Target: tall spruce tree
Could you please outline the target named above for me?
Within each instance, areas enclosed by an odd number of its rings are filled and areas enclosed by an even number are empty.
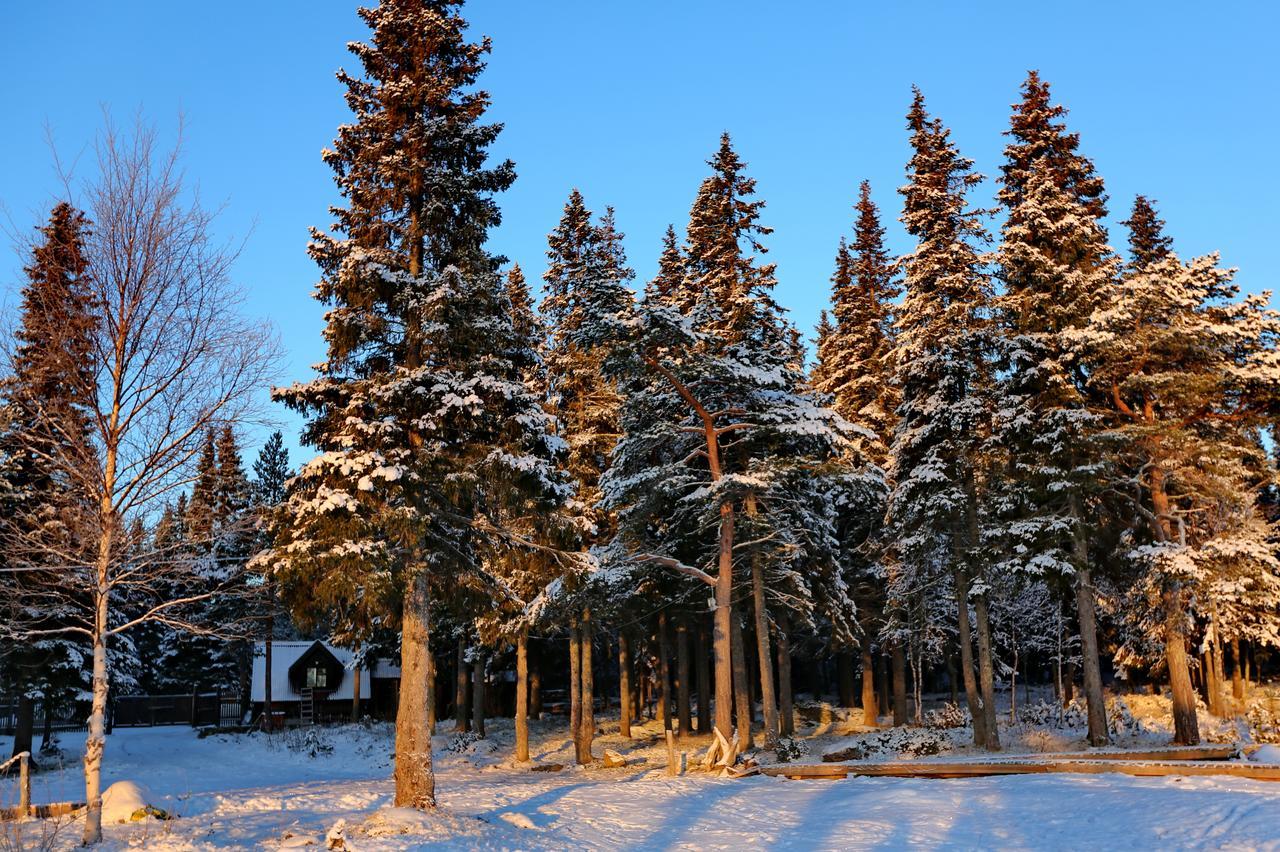
[[[1269,292],[1240,297],[1232,271],[1220,268],[1216,254],[1181,262],[1161,233],[1156,217],[1139,212],[1131,267],[1095,310],[1088,325],[1074,335],[1091,368],[1089,380],[1099,397],[1109,402],[1114,429],[1123,441],[1123,487],[1131,491],[1141,522],[1133,528],[1133,555],[1140,569],[1127,613],[1162,651],[1171,684],[1175,743],[1194,744],[1199,741],[1196,701],[1189,674],[1188,637],[1192,629],[1188,609],[1205,605],[1196,598],[1212,588],[1224,555],[1216,549],[1225,543],[1236,552],[1225,560],[1229,564],[1260,542],[1256,501],[1250,497],[1241,506],[1240,495],[1251,491],[1249,469],[1258,449],[1252,432],[1275,420],[1280,376],[1274,357],[1280,322],[1267,307]],[[1248,560],[1268,571],[1265,560]]]
[[[315,602],[337,608],[354,628],[367,623],[397,623],[401,633],[401,686],[397,724],[395,803],[426,809],[435,804],[428,706],[430,594],[473,582],[492,595],[505,594],[485,568],[496,552],[523,545],[502,525],[507,517],[538,517],[561,505],[571,490],[552,460],[561,449],[550,419],[522,379],[535,354],[515,331],[497,259],[483,249],[487,233],[500,219],[494,196],[515,179],[511,162],[488,166],[486,153],[501,127],[483,123],[489,96],[474,87],[490,44],[468,42],[458,0],[389,0],[358,12],[373,33],[370,40],[349,45],[363,66],[363,74],[339,73],[356,120],[341,127],[333,149],[324,153],[345,203],[336,209],[333,234],[315,232],[310,252],[323,271],[317,297],[330,306],[325,333],[329,353],[316,380],[278,391],[279,398],[310,417],[303,439],[322,453],[303,467],[286,502],[273,554],[285,596],[305,606]],[[543,540],[557,531],[537,524]]]
[[[1000,450],[1003,475],[998,477],[1005,546],[1011,568],[1054,582],[1065,579],[1074,585],[1088,714],[1088,740],[1094,746],[1108,743],[1096,620],[1095,549],[1090,548],[1106,518],[1102,501],[1108,490],[1106,423],[1091,407],[1086,384],[1089,368],[1073,347],[1070,335],[1083,326],[1114,285],[1120,263],[1106,242],[1104,187],[1091,162],[1078,152],[1079,137],[1064,126],[1065,107],[1052,103],[1049,87],[1034,71],[1029,74],[1013,113],[998,199],[1006,213],[998,255],[1002,294],[997,303],[1002,363],[994,441]]]
[[[983,437],[989,429],[990,283],[977,245],[987,238],[981,211],[970,209],[964,196],[983,179],[972,171],[972,161],[961,155],[941,121],[928,115],[923,96],[917,88],[907,118],[913,151],[904,196],[903,224],[918,244],[903,260],[905,295],[896,318],[895,375],[902,397],[891,449],[892,461],[888,524],[902,570],[891,580],[890,595],[908,599],[944,586],[940,572],[950,573],[956,604],[962,675],[977,744],[998,749],[984,575],[987,561],[983,545],[983,512],[980,500]],[[975,677],[969,609],[972,602],[976,619],[981,692]]]
[[[0,688],[19,699],[14,752],[30,751],[35,706],[41,705],[46,717],[60,710],[88,684],[83,662],[87,649],[82,642],[56,632],[73,613],[59,611],[55,597],[42,592],[62,585],[58,570],[88,558],[81,543],[93,510],[82,499],[79,484],[51,460],[65,455],[92,458],[95,451],[87,423],[93,400],[78,397],[90,384],[84,379],[92,374],[94,305],[83,248],[89,225],[83,213],[63,201],[54,207],[26,266],[9,376],[3,384],[3,429],[0,433],[0,467],[4,482],[0,494],[0,548],[5,566],[17,570],[4,573],[2,588],[6,602],[38,601],[43,610],[34,618],[17,619],[49,632],[33,640],[6,641],[0,636]],[[50,562],[51,553],[60,555],[57,565]]]

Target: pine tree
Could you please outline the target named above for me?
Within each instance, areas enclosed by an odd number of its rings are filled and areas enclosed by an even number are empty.
[[[682,286],[685,279],[685,268],[684,255],[679,244],[676,232],[673,225],[668,225],[663,237],[662,250],[659,256],[657,274],[646,286],[646,298],[655,304],[665,304],[680,307],[682,303]]]
[[[317,380],[279,391],[280,398],[311,417],[303,438],[322,453],[302,468],[286,501],[273,555],[286,600],[335,608],[351,632],[375,623],[398,622],[401,632],[401,698],[397,715],[396,804],[427,809],[435,804],[427,695],[430,592],[478,583],[489,594],[503,594],[485,570],[496,552],[523,545],[501,524],[506,517],[542,517],[563,503],[570,489],[553,462],[560,445],[538,398],[529,392],[522,374],[535,355],[515,332],[497,258],[482,248],[488,231],[500,218],[493,196],[515,179],[510,161],[487,167],[485,154],[501,127],[482,123],[489,96],[473,87],[490,44],[467,42],[458,0],[387,0],[358,12],[373,32],[370,42],[349,45],[363,65],[363,75],[339,74],[356,121],[341,126],[334,148],[324,154],[343,197],[333,234],[314,233],[311,252],[323,272],[317,296],[330,307],[325,335],[329,350]],[[540,526],[542,541],[559,532]]]
[[[832,314],[835,320],[827,334],[820,333],[815,388],[833,397],[832,407],[849,421],[861,425],[873,434],[865,440],[865,453],[879,464],[887,464],[887,448],[893,428],[898,401],[892,381],[892,306],[899,293],[897,266],[884,247],[884,230],[880,223],[878,210],[871,197],[870,183],[865,181],[860,186],[854,241],[851,248],[842,237],[837,253],[835,271],[832,278]]]
[[[253,464],[254,477],[251,483],[251,507],[255,517],[253,547],[254,552],[270,551],[274,543],[270,528],[270,517],[287,498],[287,482],[293,475],[281,432],[275,430],[264,444]],[[264,652],[264,716],[270,726],[273,716],[272,702],[273,698],[272,669],[273,643],[276,638],[284,638],[289,634],[282,630],[289,625],[287,615],[280,607],[274,573],[269,570],[259,577],[259,589],[257,612],[260,618]]]
[[[1220,269],[1216,254],[1181,262],[1157,228],[1140,229],[1132,254],[1138,259],[1154,245],[1162,258],[1132,266],[1094,312],[1089,325],[1076,334],[1080,349],[1091,365],[1089,380],[1098,397],[1108,401],[1115,431],[1123,441],[1125,487],[1133,493],[1131,504],[1145,522],[1132,531],[1140,543],[1132,550],[1140,571],[1131,596],[1137,604],[1124,609],[1138,624],[1129,632],[1152,637],[1162,651],[1172,687],[1175,742],[1194,745],[1200,738],[1187,658],[1188,610],[1195,593],[1212,587],[1211,559],[1205,553],[1234,538],[1243,550],[1259,510],[1250,494],[1249,460],[1258,453],[1250,433],[1273,419],[1280,378],[1273,349],[1280,336],[1280,321],[1266,308],[1269,292],[1241,298],[1231,270]]]
[[[92,507],[84,503],[76,482],[50,460],[64,454],[91,459],[95,452],[87,423],[93,400],[82,397],[94,364],[92,331],[94,304],[83,247],[89,226],[84,214],[63,201],[54,207],[26,266],[10,376],[3,384],[3,429],[0,433],[0,477],[0,535],[5,565],[22,570],[6,575],[0,588],[8,601],[29,600],[40,601],[39,628],[56,631],[74,613],[60,610],[46,590],[61,586],[59,571],[66,561],[87,558],[80,543],[92,516]],[[28,641],[0,642],[0,688],[19,697],[19,723],[13,751],[31,751],[31,728],[37,702],[47,714],[60,710],[88,684],[83,664],[87,648],[78,640],[52,633]],[[60,555],[58,565],[48,562],[52,553]]]
[[[1094,308],[1113,286],[1119,265],[1107,242],[1101,219],[1106,213],[1103,183],[1089,160],[1078,153],[1079,138],[1060,122],[1066,108],[1051,102],[1049,86],[1031,71],[1012,117],[999,201],[1007,212],[998,255],[1003,292],[997,303],[1003,357],[995,438],[1001,452],[1000,498],[1010,565],[1015,569],[1045,579],[1069,578],[1075,587],[1091,745],[1105,745],[1108,739],[1100,666],[1093,573],[1097,554],[1090,548],[1106,515],[1100,504],[1107,490],[1105,422],[1091,409],[1085,384],[1089,369],[1078,357],[1070,336],[1087,323]]]
[[[977,744],[999,748],[994,712],[990,642],[986,621],[985,557],[982,539],[984,520],[980,503],[982,439],[988,429],[990,284],[976,244],[986,239],[980,211],[969,209],[964,196],[983,179],[972,171],[972,161],[962,156],[939,120],[928,115],[922,94],[917,88],[908,117],[913,155],[909,165],[902,221],[918,246],[903,259],[905,295],[896,319],[895,376],[902,398],[892,444],[891,490],[888,513],[889,539],[895,542],[901,572],[891,579],[889,596],[910,599],[940,585],[939,571],[951,574],[956,601],[962,669]],[[974,677],[969,615],[971,601],[976,617],[982,697]]]
[[[1136,195],[1129,218],[1121,223],[1129,229],[1130,262],[1128,267],[1131,271],[1140,272],[1166,258],[1172,251],[1172,238],[1164,233],[1165,221],[1159,218],[1152,201],[1143,195]]]

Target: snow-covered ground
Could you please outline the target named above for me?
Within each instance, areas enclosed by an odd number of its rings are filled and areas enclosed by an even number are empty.
[[[440,812],[430,816],[391,809],[392,729],[379,725],[319,729],[313,734],[218,736],[200,739],[188,728],[118,729],[108,740],[105,782],[130,779],[147,787],[150,802],[176,818],[107,826],[108,848],[181,849],[270,849],[325,844],[326,836],[341,821],[348,848],[363,850],[444,849],[744,849],[983,848],[1280,848],[1280,784],[1221,778],[1137,778],[1115,774],[1019,776],[954,780],[859,778],[837,781],[790,781],[762,776],[732,781],[695,772],[676,778],[665,775],[665,752],[654,725],[639,730],[640,738],[627,744],[617,733],[616,720],[604,720],[595,753],[615,747],[636,762],[625,768],[535,772],[509,764],[511,729],[507,720],[491,720],[490,739],[474,744],[444,732],[436,741]],[[36,776],[33,798],[38,802],[81,799],[84,791],[74,753],[79,737],[65,736],[69,765]],[[534,763],[571,763],[561,718],[534,724]],[[840,718],[807,726],[806,738],[815,757],[833,745],[859,741],[856,734],[838,731]],[[72,822],[63,827],[56,844],[69,847],[78,840],[80,824]],[[0,801],[13,801],[13,784],[0,784]],[[28,842],[37,836],[37,823],[27,823]],[[684,745],[690,753],[704,741]]]

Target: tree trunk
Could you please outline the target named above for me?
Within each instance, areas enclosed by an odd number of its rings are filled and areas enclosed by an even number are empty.
[[[522,627],[517,636],[517,666],[515,720],[515,729],[516,739],[515,758],[517,762],[522,763],[529,761],[529,738],[528,715],[529,692],[528,675],[528,627]]]
[[[861,655],[862,674],[861,681],[861,701],[863,712],[863,725],[874,727],[878,725],[877,703],[874,680],[874,663],[870,636],[864,635],[862,640]]]
[[[732,566],[735,515],[732,504],[726,503],[721,506],[719,541],[718,570],[715,587],[715,605],[713,640],[715,659],[715,726],[728,743],[733,735],[732,717],[733,697],[733,666],[730,635],[732,631],[733,612],[732,603]]]
[[[532,719],[541,719],[543,710],[542,706],[541,685],[541,670],[540,661],[535,657],[530,666],[529,685],[529,712]]]
[[[678,722],[677,733],[683,739],[692,732],[691,715],[690,666],[689,641],[689,631],[686,617],[682,615],[676,621],[676,654],[677,658],[676,679],[677,716]]]
[[[749,682],[746,666],[745,644],[743,638],[740,621],[736,616],[731,622],[732,676],[735,700],[735,711],[738,728],[740,750],[744,751],[752,747],[752,712]]]
[[[669,647],[666,611],[658,613],[657,628],[657,676],[658,680],[657,699],[657,718],[664,730],[672,729],[670,686]]]
[[[886,655],[882,653],[878,657],[876,663],[876,676],[879,716],[889,715],[891,711],[890,703],[890,696],[891,690],[888,669],[888,660]]]
[[[469,668],[466,659],[466,646],[465,641],[460,640],[457,649],[456,672],[455,711],[455,731],[462,732],[469,730],[470,725],[468,707],[468,674]]]
[[[958,629],[958,641],[960,652],[961,675],[973,727],[975,745],[986,746],[986,730],[985,717],[979,696],[973,668],[973,654],[968,607],[969,579],[963,568],[955,571],[955,594],[957,607]]]
[[[581,650],[580,654],[581,666],[580,682],[582,693],[580,715],[581,732],[579,743],[578,763],[583,766],[594,762],[592,748],[595,731],[594,702],[594,677],[592,656],[594,635],[589,609],[583,609],[580,631]]]
[[[632,701],[630,643],[628,634],[624,630],[619,632],[618,647],[620,714],[620,735],[627,738],[631,738],[631,723],[634,716]]]
[[[900,640],[895,640],[891,647],[892,692],[893,720],[894,727],[907,724],[908,710],[906,688],[906,668],[905,653]]]
[[[18,697],[17,717],[13,744],[12,757],[24,752],[33,753],[33,745],[35,718],[35,702],[30,696],[23,694]],[[31,758],[28,763],[34,767],[35,761]]]
[[[852,653],[842,650],[835,654],[835,659],[837,690],[837,702],[840,707],[850,708],[855,706],[854,687],[854,670]]]
[[[708,734],[712,731],[710,658],[711,652],[709,641],[709,634],[705,626],[705,618],[699,615],[698,622],[697,643],[695,656],[697,675],[697,730],[699,734]]]
[[[437,723],[438,687],[436,662],[434,652],[428,647],[426,654],[427,682],[426,698],[427,704],[426,708],[429,732],[433,737],[436,732]]]
[[[272,575],[267,576],[266,585],[268,602],[266,618],[264,649],[264,708],[263,713],[265,730],[270,731],[274,730],[272,701],[273,697],[272,667],[275,600],[273,580]]]
[[[1166,612],[1164,631],[1166,662],[1169,674],[1172,697],[1174,724],[1174,743],[1181,745],[1196,745],[1200,742],[1194,690],[1190,679],[1185,637],[1186,626],[1182,608],[1180,590],[1170,581],[1165,587],[1163,595]]]
[[[1088,714],[1088,741],[1091,746],[1106,746],[1109,739],[1101,672],[1096,623],[1095,595],[1091,580],[1091,573],[1082,559],[1087,557],[1087,543],[1083,541],[1083,531],[1078,524],[1075,535],[1077,562],[1075,584],[1077,608],[1080,631],[1083,669],[1083,682]]]
[[[776,694],[774,686],[771,645],[769,635],[769,623],[763,576],[763,568],[758,557],[753,557],[751,562],[753,599],[754,606],[759,680],[764,732],[764,748],[771,750],[776,747],[779,735],[779,725]]]
[[[359,664],[355,664],[352,671],[353,683],[353,691],[351,713],[351,723],[359,722],[360,718],[361,690],[361,669]],[[429,676],[430,668],[428,665],[427,669],[428,673],[424,691],[424,700],[428,700],[427,695],[430,689],[430,681]]]
[[[954,705],[958,705],[958,683],[959,673],[957,669],[954,656],[949,649],[945,652],[945,659],[950,695],[950,702]]]
[[[1242,674],[1241,652],[1239,638],[1233,636],[1230,642],[1232,665],[1231,677],[1232,681],[1232,695],[1237,705],[1237,710],[1242,709],[1240,704],[1244,699],[1244,684]]]
[[[581,634],[575,619],[570,627],[569,636],[570,692],[570,731],[576,759],[582,754],[581,739],[582,723],[581,690]]]
[[[100,537],[94,593],[94,621],[92,635],[92,697],[83,763],[85,779],[87,808],[83,839],[83,845],[91,845],[101,842],[102,797],[101,780],[102,761],[105,748],[105,723],[108,692],[107,640],[109,627],[110,562],[113,543],[112,529],[109,520]],[[108,519],[115,518],[108,499],[101,516]]]
[[[484,654],[477,649],[473,666],[472,683],[472,730],[482,739],[486,737],[485,723],[486,711],[486,660]]]
[[[998,751],[1001,747],[999,735],[994,692],[994,674],[990,627],[986,594],[985,592],[974,599],[979,656],[979,670],[986,737],[985,747],[990,751]]]
[[[395,763],[395,806],[425,810],[436,805],[431,740],[427,717],[425,696],[428,674],[427,656],[429,647],[429,580],[425,572],[419,571],[414,576],[403,605],[401,653],[401,680],[396,722]]]
[[[779,715],[779,728],[782,736],[790,736],[794,734],[794,713],[792,684],[790,634],[789,618],[784,610],[777,614],[777,652]]]

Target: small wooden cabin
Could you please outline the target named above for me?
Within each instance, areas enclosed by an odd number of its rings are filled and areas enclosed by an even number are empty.
[[[345,721],[351,719],[354,698],[358,684],[360,700],[360,715],[384,719],[393,719],[398,699],[399,668],[380,660],[357,669],[352,651],[318,641],[276,641],[272,643],[272,708],[277,724],[305,724],[328,721]],[[251,693],[253,719],[259,718],[265,705],[265,643],[259,642],[255,648]]]

